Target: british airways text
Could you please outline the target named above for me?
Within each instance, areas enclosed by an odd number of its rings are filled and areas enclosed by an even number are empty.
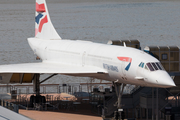
[[[110,65],[103,63],[103,68],[109,70],[118,72],[118,67],[116,66]]]

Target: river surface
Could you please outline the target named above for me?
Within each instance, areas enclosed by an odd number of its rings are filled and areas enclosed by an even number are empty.
[[[180,2],[176,1],[172,2],[167,2],[163,1],[159,2],[123,2],[118,1],[114,2],[107,1],[101,2],[100,0],[97,2],[57,2],[49,0],[47,3],[52,22],[60,36],[65,39],[82,40],[89,40],[95,42],[107,44],[108,40],[135,39],[137,39],[140,41],[142,49],[146,46],[154,45],[161,46],[173,46],[175,45],[180,46]],[[33,1],[29,2],[22,2],[16,3],[16,1],[2,0],[0,3],[0,64],[5,64],[39,62],[34,58],[36,58],[29,46],[27,40],[28,37],[34,37],[34,30],[35,4]],[[81,82],[87,82],[88,78],[83,78],[59,75],[44,83],[53,83],[60,84],[68,82],[72,83]],[[43,76],[42,79],[47,76]]]

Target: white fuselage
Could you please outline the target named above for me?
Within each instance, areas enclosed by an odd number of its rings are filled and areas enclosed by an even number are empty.
[[[33,38],[29,38],[28,40],[29,44],[36,55],[40,57],[41,58],[43,62],[58,63],[71,65],[82,66],[82,67],[87,66],[95,66],[107,70],[108,74],[100,77],[96,76],[90,76],[95,78],[102,79],[110,81],[114,81],[127,84],[132,84],[144,86],[165,87],[169,87],[174,86],[174,83],[166,71],[162,70],[152,71],[139,67],[140,62],[146,63],[151,62],[159,62],[157,59],[146,53],[142,51],[133,48],[111,45],[97,43],[89,42],[91,41],[69,40],[48,40]],[[127,61],[122,61],[117,58],[119,57],[128,57],[132,59],[131,65],[130,66],[128,70],[125,70],[126,66],[130,63]]]

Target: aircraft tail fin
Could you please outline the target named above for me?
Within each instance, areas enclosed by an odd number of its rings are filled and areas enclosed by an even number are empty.
[[[36,0],[36,9],[35,16],[36,14],[35,19],[35,36],[36,38],[47,39],[52,39],[50,40],[57,39],[61,39],[61,38],[56,31],[51,21],[47,7],[46,2],[45,0]]]

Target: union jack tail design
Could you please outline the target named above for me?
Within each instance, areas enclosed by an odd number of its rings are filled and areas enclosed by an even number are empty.
[[[50,40],[57,39],[61,39],[61,38],[56,31],[50,19],[50,18],[46,4],[46,1],[44,0],[36,0],[36,9],[35,24],[35,36],[36,38],[47,39],[52,39]]]
[[[128,71],[131,65],[132,59],[133,58],[127,57],[116,57],[121,61],[129,62],[130,63],[126,66],[125,70]]]

